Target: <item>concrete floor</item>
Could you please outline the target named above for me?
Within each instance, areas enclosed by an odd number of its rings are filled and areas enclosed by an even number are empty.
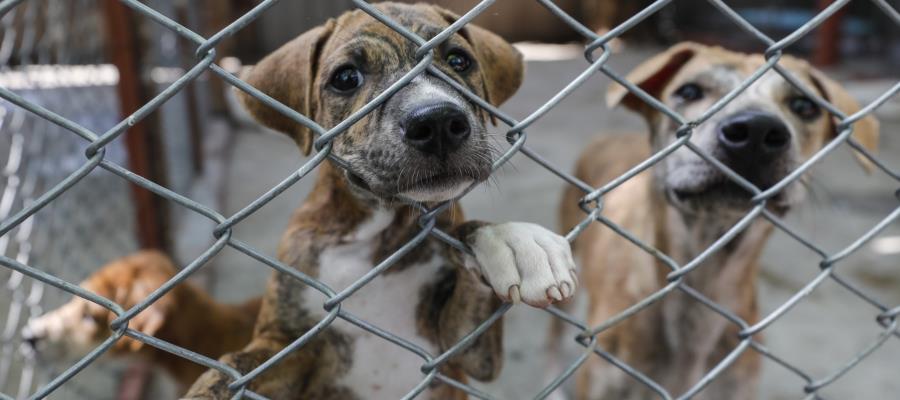
[[[772,352],[800,367],[815,378],[823,378],[850,360],[880,334],[874,319],[878,311],[832,281],[827,281],[765,332],[765,343]],[[848,149],[840,149],[814,168],[809,201],[790,215],[788,222],[818,245],[833,253],[848,245],[898,206],[894,193],[898,184],[880,173],[868,176],[855,166]],[[529,129],[529,146],[562,169],[569,171],[583,144],[598,132],[637,131],[643,126],[637,117],[624,111],[608,111],[602,102],[608,78],[597,74]],[[563,181],[519,154],[496,177],[495,182],[473,192],[462,201],[468,217],[496,221],[522,220],[556,228],[556,209]],[[293,172],[305,161],[288,138],[250,126],[238,134],[227,178],[226,214],[236,212]],[[500,399],[529,398],[547,383],[543,374],[546,364],[541,348],[549,315],[520,305],[510,312],[507,321],[507,364],[500,378],[482,388]],[[760,291],[762,313],[771,312],[810,281],[818,271],[818,257],[784,234],[778,233],[771,239],[764,255]],[[828,399],[899,399],[900,340],[892,339],[821,393]],[[886,239],[865,246],[840,264],[840,273],[889,306],[900,304],[900,269],[898,265],[898,246]],[[586,67],[584,60],[529,62],[525,82],[519,93],[502,108],[520,120],[544,103]],[[272,256],[291,211],[302,202],[313,181],[306,178],[236,227],[235,237]],[[219,299],[235,301],[260,294],[270,270],[234,250],[227,249],[214,260],[213,292]],[[878,111],[882,124],[881,159],[896,170],[900,167],[900,100],[894,99]],[[803,399],[803,381],[772,362],[765,362],[762,399]],[[849,90],[866,103],[895,83],[891,80],[847,83]],[[624,72],[651,53],[647,51],[631,49],[612,58],[613,69]],[[890,224],[880,238],[900,236],[900,224]]]

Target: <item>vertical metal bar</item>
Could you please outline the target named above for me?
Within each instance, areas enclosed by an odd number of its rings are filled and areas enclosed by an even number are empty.
[[[840,36],[841,32],[840,28],[846,8],[843,8],[821,24],[818,30],[813,57],[813,63],[820,66],[828,66],[836,64],[840,58]],[[832,0],[818,0],[817,5],[817,11],[820,12],[829,6]]]
[[[230,0],[226,1],[220,0],[200,0],[198,5],[188,5],[201,7],[202,12],[199,19],[200,33],[207,37],[224,28],[237,16],[241,14],[234,9],[240,8],[244,11],[248,11],[253,8],[245,1]],[[221,115],[229,115],[229,110],[226,100],[227,91],[233,89],[221,79],[210,79],[207,88],[209,99],[209,112]],[[247,40],[246,36],[255,36],[251,29],[244,29],[240,37],[226,38],[216,46],[217,55],[216,62],[226,56],[234,56],[235,40]]]
[[[141,80],[141,60],[137,50],[139,46],[137,29],[131,15],[126,7],[116,0],[105,0],[104,5],[109,39],[108,50],[111,61],[117,68],[119,72],[118,92],[120,100],[120,113],[124,116],[131,114],[145,103],[147,90]],[[160,170],[161,148],[150,134],[150,127],[153,123],[152,119],[146,119],[130,128],[124,138],[128,155],[128,166],[131,171],[164,186],[163,175]],[[142,247],[165,249],[167,245],[165,203],[146,189],[132,183],[132,191],[135,203],[138,241]]]
[[[141,57],[139,53],[139,37],[136,25],[128,9],[117,0],[105,0],[104,4],[108,37],[108,52],[110,59],[119,71],[119,80],[117,86],[120,104],[120,115],[125,116],[130,115],[144,104],[148,98],[146,85],[141,80]],[[165,202],[143,187],[130,182],[133,197],[138,241],[141,247],[163,249],[167,247],[165,218],[166,214]],[[124,137],[128,159],[128,167],[132,172],[163,185],[163,174],[152,164],[162,159],[161,148],[156,142],[158,138],[151,137],[149,127],[154,124],[154,119],[149,117],[130,128]],[[116,393],[116,400],[141,400],[147,384],[151,377],[151,371],[144,363],[138,363],[125,370]]]
[[[191,148],[191,163],[195,174],[199,176],[203,173],[204,160],[202,139],[203,133],[203,125],[201,121],[202,116],[197,93],[198,86],[198,82],[195,80],[186,85],[183,91],[187,108],[187,114]],[[191,10],[187,8],[196,6],[188,2],[183,3],[175,5],[177,16],[177,20],[188,26],[192,26]],[[179,42],[179,48],[180,62],[183,68],[187,70],[194,64],[196,60],[190,47],[181,46]]]

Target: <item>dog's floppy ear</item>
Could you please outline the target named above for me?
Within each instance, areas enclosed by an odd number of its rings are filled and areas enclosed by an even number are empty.
[[[852,115],[860,110],[860,105],[841,85],[814,68],[810,68],[810,77],[825,99],[847,115]],[[879,121],[870,113],[852,124],[852,137],[867,150],[874,154],[877,150],[879,142]],[[872,162],[861,154],[855,152],[859,162],[868,173],[874,169]],[[836,124],[837,119],[829,115],[830,125],[828,140],[832,139],[839,134]]]
[[[467,25],[465,29],[474,48],[477,53],[478,62],[483,72],[488,100],[491,104],[498,106],[510,98],[518,89],[523,81],[524,65],[521,53],[505,40],[499,36],[483,28],[473,25]]]
[[[663,89],[684,65],[705,46],[692,42],[681,42],[661,53],[640,64],[626,76],[627,80],[633,83],[652,96],[658,98]],[[643,113],[648,107],[645,102],[621,85],[613,82],[608,89],[606,99],[609,109],[621,104],[632,110]]]
[[[467,40],[476,52],[475,56],[483,74],[487,101],[493,105],[498,106],[510,98],[518,89],[522,83],[524,71],[524,63],[521,53],[503,38],[485,29],[469,23],[460,32]],[[459,16],[449,11],[439,7],[433,6],[442,17],[451,24],[457,20]]]
[[[335,24],[335,20],[329,20],[327,23],[306,32],[267,56],[240,78],[271,97],[311,119],[315,118],[317,103],[313,82],[317,71],[319,54],[323,45],[332,32]],[[242,91],[238,90],[238,97],[246,110],[258,121],[269,128],[288,134],[295,140],[304,154],[310,153],[314,139],[311,130],[285,116],[274,109]]]

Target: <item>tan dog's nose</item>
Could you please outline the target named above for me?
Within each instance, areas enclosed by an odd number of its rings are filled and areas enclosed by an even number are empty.
[[[447,102],[442,102],[419,107],[408,115],[403,124],[404,132],[404,142],[423,152],[443,158],[459,148],[471,134],[471,128],[466,113],[457,105]]]
[[[23,343],[27,345],[32,349],[36,349],[41,338],[31,327],[26,326],[21,330],[21,335]]]
[[[768,114],[757,112],[744,112],[729,118],[720,125],[718,135],[718,141],[731,160],[739,164],[756,164],[771,161],[785,152],[789,147],[791,138],[788,128],[780,119]],[[742,165],[748,167],[752,165]]]

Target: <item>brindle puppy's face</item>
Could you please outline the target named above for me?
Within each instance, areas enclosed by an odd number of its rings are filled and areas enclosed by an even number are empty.
[[[420,75],[334,139],[332,153],[348,162],[351,171],[346,176],[352,187],[388,199],[401,195],[420,201],[441,201],[455,197],[471,184],[486,179],[491,171],[492,155],[485,127],[488,115],[442,80],[426,73]],[[334,127],[381,94],[417,64],[415,44],[359,9],[348,13],[300,36],[264,59],[244,79],[267,94],[313,119],[324,128]],[[475,26],[467,26],[436,47],[432,65],[492,104],[498,105],[514,93],[521,81],[522,65],[520,54],[501,38]],[[376,6],[381,12],[426,40],[432,38],[455,21],[456,16],[435,6],[381,3]],[[293,135],[303,149],[309,151],[312,138],[310,132],[250,97],[242,95],[244,104],[259,121],[270,127]]]
[[[486,179],[490,171],[492,156],[486,133],[484,113],[445,82],[426,73],[417,77],[334,141],[333,152],[348,162],[355,173],[347,173],[351,183],[380,195],[391,196],[399,193],[421,201],[439,201],[454,197],[471,184]],[[334,126],[380,94],[416,65],[416,45],[376,20],[358,11],[350,18],[342,18],[321,54],[315,85],[319,98],[319,122],[328,127]],[[479,95],[484,96],[484,75],[474,50],[463,33],[454,35],[436,49],[434,65]],[[449,25],[448,21],[426,12],[400,12],[390,16],[423,38],[431,38]]]
[[[774,71],[769,71],[714,115],[693,130],[691,143],[728,167],[761,190],[766,190],[786,177],[836,134],[831,115]],[[688,120],[694,120],[705,114],[714,104],[740,85],[765,63],[763,56],[743,54],[685,42],[639,66],[630,78]],[[688,213],[741,214],[750,206],[751,193],[732,181],[719,169],[686,147],[682,147],[666,157],[654,167],[655,180],[671,204]],[[778,62],[804,85],[849,115],[860,108],[841,87],[802,61],[789,57],[784,57]],[[610,101],[622,101],[628,106],[644,113],[653,128],[652,147],[657,152],[677,140],[678,123],[650,109],[633,96],[622,93],[619,87],[610,90]],[[772,209],[784,212],[803,198],[803,184],[792,182],[767,203]],[[854,125],[854,137],[871,149],[877,141],[877,122],[869,116]]]

